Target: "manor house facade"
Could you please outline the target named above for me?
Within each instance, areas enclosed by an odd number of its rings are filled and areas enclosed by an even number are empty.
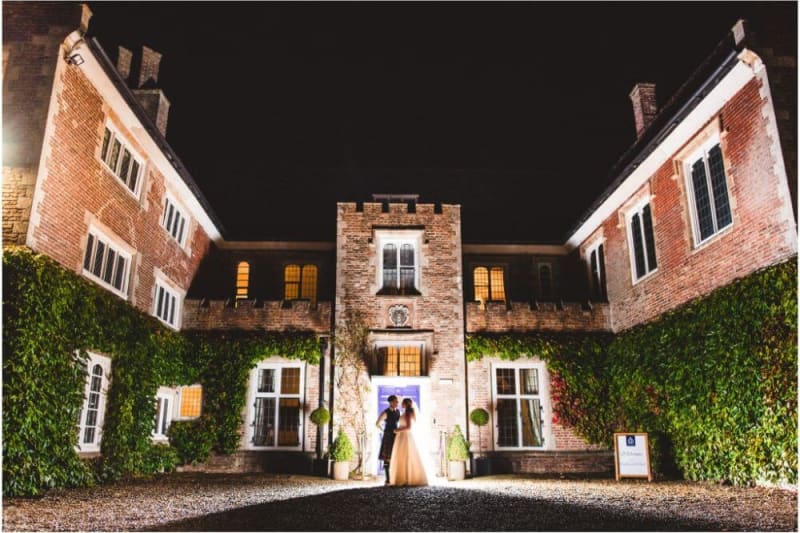
[[[444,435],[457,424],[465,429],[474,451],[493,454],[516,472],[607,472],[614,466],[610,453],[586,442],[554,417],[553,373],[537,354],[510,362],[490,353],[477,360],[467,360],[464,343],[469,335],[538,332],[619,332],[648,321],[748,274],[797,256],[795,199],[796,143],[795,59],[779,49],[759,47],[741,20],[663,109],[657,109],[653,84],[638,83],[631,93],[638,138],[611,171],[613,182],[569,232],[563,244],[462,244],[460,206],[428,203],[412,194],[376,195],[366,202],[337,204],[336,242],[231,241],[208,201],[165,139],[170,102],[157,86],[161,54],[144,46],[138,55],[120,47],[113,63],[96,40],[84,39],[91,15],[86,5],[5,3],[3,46],[3,240],[46,255],[176,330],[312,331],[320,337],[321,361],[317,366],[275,354],[256,364],[245,384],[248,397],[242,416],[240,450],[235,456],[213,459],[205,469],[243,470],[299,468],[330,437],[310,424],[309,413],[319,405],[331,406],[337,428],[337,413],[361,412],[370,430],[389,393],[413,397],[420,409],[420,428],[431,460],[441,465]],[[77,452],[88,455],[102,452],[103,397],[113,384],[113,358],[92,352],[90,368]],[[362,373],[368,394],[356,402],[350,392],[336,387],[335,342],[358,322],[368,330]],[[153,438],[164,441],[170,421],[198,417],[203,408],[203,383],[180,387],[165,383],[155,394],[158,409]],[[370,458],[367,471],[378,472],[379,433],[347,427],[354,441],[362,442]],[[479,406],[490,413],[490,424],[481,430],[469,422],[468,413]]]

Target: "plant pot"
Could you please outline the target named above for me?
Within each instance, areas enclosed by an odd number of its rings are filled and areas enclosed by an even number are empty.
[[[330,476],[330,461],[327,459],[314,459],[312,465],[312,475],[320,477],[326,477]]]
[[[465,479],[466,463],[465,461],[449,461],[448,475],[448,479],[452,481],[456,481]]]
[[[492,467],[491,458],[485,457],[480,457],[475,459],[474,459],[472,472],[474,476],[486,476],[492,474]]]
[[[349,479],[350,463],[346,461],[337,461],[333,463],[333,479],[343,481]]]

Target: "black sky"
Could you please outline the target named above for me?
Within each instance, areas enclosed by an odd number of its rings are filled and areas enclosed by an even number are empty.
[[[229,239],[335,240],[335,201],[365,201],[373,192],[418,193],[422,202],[461,203],[464,242],[562,242],[565,233],[610,181],[609,169],[635,139],[629,92],[637,81],[656,82],[659,104],[664,104],[740,18],[785,29],[796,36],[797,3],[624,4],[538,3],[116,3],[90,2],[94,15],[89,29],[114,60],[118,44],[137,50],[143,43],[163,53],[159,83],[172,103],[167,137],[226,226]]]

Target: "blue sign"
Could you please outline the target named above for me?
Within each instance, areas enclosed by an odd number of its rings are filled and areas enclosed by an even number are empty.
[[[634,435],[630,435],[626,436],[626,446],[631,447],[635,447],[636,445],[636,439]]]

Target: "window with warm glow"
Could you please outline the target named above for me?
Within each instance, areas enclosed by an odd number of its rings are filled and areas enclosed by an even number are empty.
[[[285,286],[284,295],[284,300],[293,300],[302,299],[309,300],[312,304],[316,304],[317,292],[317,284],[318,270],[316,265],[307,264],[302,266],[298,265],[287,265],[284,270],[284,282]]]
[[[302,412],[304,385],[302,366],[293,364],[289,365],[260,363],[251,373],[250,392],[251,396],[250,425],[250,445],[254,447],[284,447],[299,448],[301,444]]]
[[[194,386],[180,387],[179,390],[179,398],[180,402],[179,415],[180,418],[196,418],[200,416],[202,403],[202,386],[198,385],[192,385]]]
[[[418,345],[401,345],[399,346],[384,346],[378,348],[379,362],[379,371],[381,375],[390,376],[419,376],[423,375],[422,355],[423,351],[422,346]]]
[[[236,283],[236,299],[247,299],[249,292],[249,280],[250,266],[248,262],[244,261],[237,264]]]
[[[505,302],[504,277],[504,267],[491,267],[479,266],[474,268],[473,272],[474,294],[474,300],[480,302],[482,308],[486,301],[496,301]]]

